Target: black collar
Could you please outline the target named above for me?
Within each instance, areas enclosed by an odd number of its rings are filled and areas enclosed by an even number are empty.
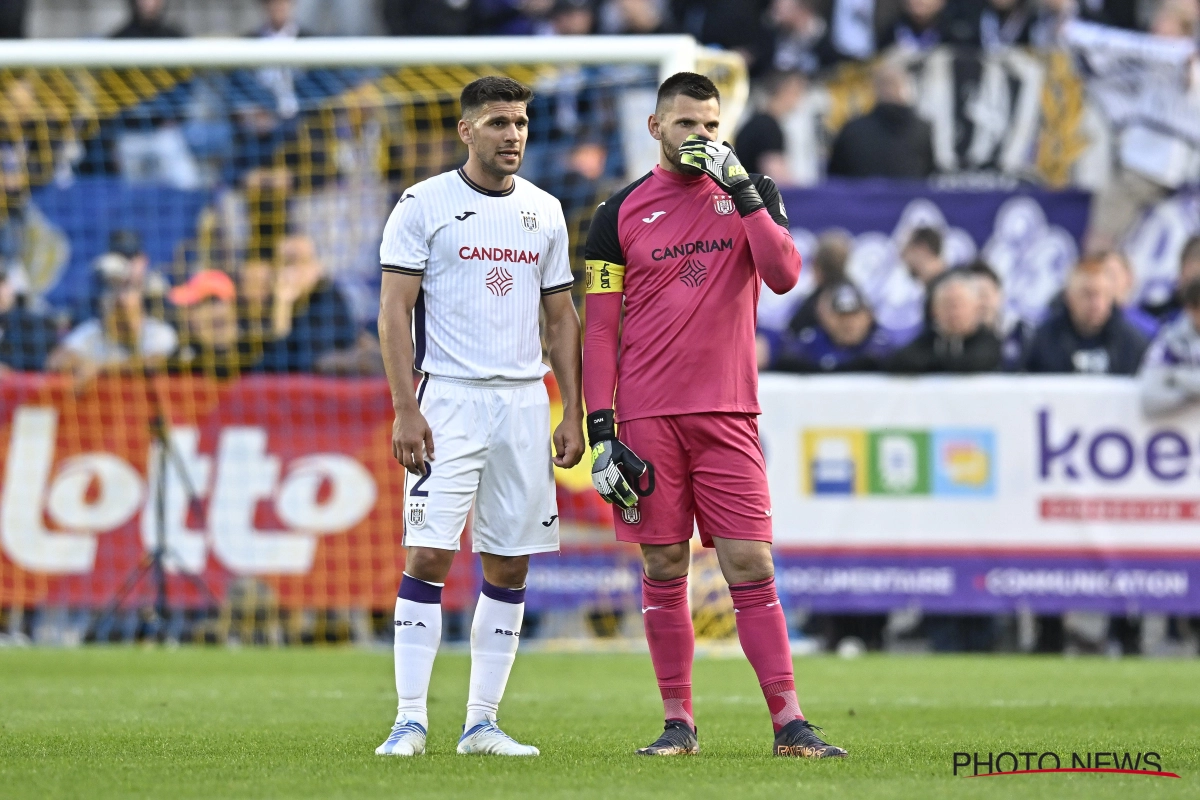
[[[459,168],[457,172],[460,178],[472,189],[481,194],[491,197],[504,197],[512,194],[515,189],[515,176],[513,183],[507,190],[501,191],[497,191],[489,190],[472,181],[466,174],[464,168]]]

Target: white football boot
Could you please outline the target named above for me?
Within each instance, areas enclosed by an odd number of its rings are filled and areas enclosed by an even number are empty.
[[[537,747],[520,744],[501,730],[493,720],[487,720],[464,731],[456,749],[459,754],[481,754],[511,756],[539,756],[540,752]]]
[[[422,755],[425,751],[426,736],[427,732],[423,725],[411,720],[403,719],[396,722],[387,740],[374,750],[377,755],[411,756]]]

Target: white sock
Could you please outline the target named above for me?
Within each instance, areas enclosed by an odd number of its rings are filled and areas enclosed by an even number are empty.
[[[428,731],[427,699],[431,673],[441,637],[442,615],[440,596],[442,585],[420,581],[405,574],[402,580],[401,591],[395,606],[395,626],[394,651],[395,675],[398,697],[397,722],[405,718],[418,722]]]
[[[496,720],[498,710],[517,651],[524,610],[524,588],[516,590],[493,587],[485,581],[483,590],[475,610],[471,636],[471,673],[466,723],[468,729],[487,720]]]

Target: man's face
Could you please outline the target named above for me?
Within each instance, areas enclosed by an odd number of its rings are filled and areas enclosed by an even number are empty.
[[[164,8],[165,0],[136,0],[136,6],[138,14],[141,19],[157,19],[161,14]]]
[[[525,102],[496,102],[487,104],[469,119],[459,120],[459,135],[485,170],[495,177],[505,177],[515,174],[521,165],[528,136],[529,121]]]
[[[1181,287],[1185,286],[1193,280],[1200,279],[1200,259],[1185,260],[1181,262],[1177,284]]]
[[[954,280],[939,286],[932,303],[932,315],[935,328],[945,336],[968,337],[977,331],[982,321],[982,303],[977,287],[968,281]]]
[[[680,160],[679,148],[688,136],[697,134],[711,141],[717,140],[719,126],[720,106],[716,99],[700,100],[680,94],[665,103],[661,109],[649,119],[649,129],[652,136],[661,142],[661,154],[665,162],[671,164],[675,171],[691,174],[695,172],[694,168],[684,166]]]
[[[266,11],[268,19],[272,27],[276,29],[282,28],[292,20],[293,14],[293,0],[267,0],[266,5]]]
[[[237,335],[237,323],[234,303],[214,298],[210,298],[194,305],[187,311],[188,327],[193,342],[203,347],[216,350],[232,349],[236,343]]]
[[[1111,315],[1115,298],[1115,293],[1112,278],[1106,271],[1098,273],[1076,273],[1069,279],[1065,299],[1070,318],[1076,329],[1085,336],[1095,335],[1107,323]]]
[[[919,23],[925,23],[933,19],[942,9],[945,3],[945,0],[906,0],[905,4],[905,8],[912,19]]]
[[[944,271],[940,257],[921,244],[912,244],[905,247],[901,253],[901,257],[913,278],[922,284],[926,285]]]
[[[849,313],[837,313],[830,308],[826,302],[818,305],[821,325],[834,343],[840,347],[855,347],[862,344],[870,331],[872,319],[870,312],[864,309]]]
[[[794,30],[800,30],[806,24],[811,13],[802,0],[773,0],[769,13],[771,20],[779,27]]]

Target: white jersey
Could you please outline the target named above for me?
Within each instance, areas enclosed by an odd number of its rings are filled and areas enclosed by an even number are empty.
[[[385,225],[380,256],[383,271],[423,277],[414,313],[414,365],[417,370],[436,376],[473,380],[495,379],[538,380],[549,370],[543,363],[539,331],[539,309],[542,296],[569,290],[572,285],[566,224],[559,201],[519,176],[507,192],[491,192],[471,182],[461,169],[424,180],[404,192]]]

